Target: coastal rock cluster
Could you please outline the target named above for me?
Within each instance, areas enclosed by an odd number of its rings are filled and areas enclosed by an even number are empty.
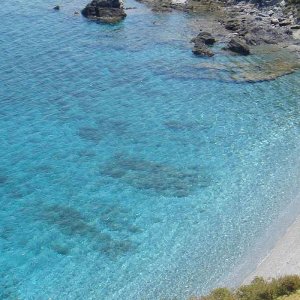
[[[241,1],[237,3],[231,0],[221,2],[217,0],[211,1],[198,0],[195,5],[194,2],[189,2],[192,4],[191,11],[199,12],[208,10],[216,15],[220,25],[224,28],[225,32],[216,26],[211,29],[203,23],[201,26],[203,31],[208,29],[218,40],[219,45],[225,44],[224,50],[228,50],[243,55],[247,55],[251,53],[255,46],[262,45],[282,44],[284,47],[290,45],[295,45],[299,44],[294,38],[300,37],[300,27],[299,4],[285,3],[285,1],[280,2],[276,1],[268,2],[264,1],[250,2]],[[200,43],[197,36],[192,41],[196,44],[192,50],[194,54],[202,56],[213,56],[213,49],[205,47],[205,43]]]
[[[107,23],[115,23],[120,21],[126,17],[126,14],[124,10],[122,2],[119,0],[94,0],[88,4],[82,11],[82,15],[87,18],[100,21]]]
[[[229,13],[229,16],[223,23],[226,29],[234,33],[247,44],[253,46],[263,44],[275,44],[280,42],[287,41],[292,39],[292,33],[291,29],[285,27],[291,24],[291,21],[283,18],[276,19],[262,13],[257,13],[257,15],[253,15],[249,13],[241,14],[241,12],[233,11]]]

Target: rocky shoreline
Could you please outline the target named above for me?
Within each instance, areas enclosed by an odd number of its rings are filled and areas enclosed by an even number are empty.
[[[255,82],[274,79],[278,77],[292,73],[300,69],[300,3],[285,3],[285,1],[300,1],[298,0],[255,0],[255,3],[243,1],[237,2],[233,0],[185,0],[135,0],[143,3],[156,13],[170,13],[174,10],[179,10],[196,15],[204,15],[208,17],[196,19],[192,26],[198,30],[198,34],[193,39],[187,38],[192,44],[191,50],[195,56],[204,57],[208,60],[195,60],[195,69],[204,69],[209,77],[214,77],[216,72],[220,73],[226,70],[232,80],[240,82]],[[123,6],[122,0],[92,0],[81,12],[83,16],[89,19],[106,23],[117,23],[126,17],[125,10],[130,9]],[[231,62],[225,66],[221,58],[225,55],[232,55]],[[246,55],[254,56],[250,64],[248,60],[242,61],[237,57]],[[274,55],[277,51],[278,55]]]
[[[254,3],[242,1],[238,2],[231,0],[224,2],[214,0],[204,1],[205,0],[195,1],[188,0],[184,2],[176,0],[137,0],[151,6],[153,11],[162,12],[170,11],[173,9],[178,9],[194,13],[206,11],[212,12],[219,16],[219,22],[224,28],[220,41],[226,43],[225,49],[239,54],[246,55],[251,54],[251,48],[263,44],[272,45],[281,44],[283,48],[293,45],[292,49],[300,54],[300,17],[299,8],[300,4],[288,5],[283,1],[261,6],[262,2]],[[216,34],[220,36],[220,32],[214,32],[203,24],[199,24],[204,26],[198,35],[191,40],[194,44],[193,53],[197,55],[210,57],[215,55],[210,47],[215,43],[209,45],[201,39],[201,35],[205,35],[209,34],[218,41],[215,37]]]
[[[300,69],[300,27],[299,4],[287,5],[284,1],[268,3],[267,5],[242,1],[238,2],[231,0],[224,2],[213,0],[206,1],[202,0],[198,1],[188,0],[184,2],[177,0],[137,0],[151,7],[154,12],[170,12],[174,9],[196,14],[206,13],[213,17],[211,22],[199,21],[197,27],[201,30],[191,41],[193,45],[192,51],[195,56],[208,57],[206,61],[201,60],[195,69],[200,69],[206,72],[209,78],[214,78],[217,71],[230,74],[228,79],[237,82],[256,82],[273,80],[279,77],[290,74]],[[220,57],[226,55],[232,55],[236,62],[232,62],[227,65],[211,57]],[[233,56],[252,55],[256,57],[250,61],[243,61]]]
[[[293,45],[292,49],[300,54],[300,3],[287,5],[285,0],[258,0],[254,3],[242,1],[230,0],[225,1],[215,0],[202,0],[198,1],[190,0],[135,0],[146,4],[151,7],[153,12],[170,12],[174,9],[177,9],[195,13],[202,12],[206,10],[214,13],[219,16],[218,23],[224,28],[221,38],[217,39],[215,35],[220,36],[220,32],[213,32],[212,28],[205,28],[205,24],[199,24],[204,25],[199,34],[190,41],[194,44],[193,52],[195,55],[212,57],[214,53],[210,47],[219,42],[227,44],[222,49],[243,55],[250,55],[252,47],[263,44],[271,45],[282,44],[283,48]],[[126,16],[122,0],[92,0],[82,11],[82,15],[87,18],[108,23],[115,23],[124,19]]]

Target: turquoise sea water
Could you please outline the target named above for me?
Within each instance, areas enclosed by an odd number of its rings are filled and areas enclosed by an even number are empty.
[[[0,194],[0,299],[131,299],[184,299],[190,295],[206,292],[229,274],[281,212],[286,208],[299,192],[300,159],[299,72],[269,82],[249,83],[236,83],[217,72],[209,79],[197,65],[204,60],[193,56],[189,41],[195,32],[191,25],[196,17],[180,12],[156,15],[143,5],[129,1],[126,6],[137,6],[137,10],[129,10],[125,22],[114,26],[96,24],[72,13],[85,5],[84,1],[62,1],[62,11],[51,11],[56,1],[3,0],[0,12]],[[212,59],[227,63],[234,59],[250,62],[259,57],[237,58],[222,55]]]

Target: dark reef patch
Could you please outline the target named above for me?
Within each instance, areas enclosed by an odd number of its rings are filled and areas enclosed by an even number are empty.
[[[99,143],[99,142],[102,138],[102,132],[100,129],[91,127],[80,127],[77,133],[79,137],[85,140],[90,141],[95,143]]]
[[[62,240],[55,241],[49,246],[52,250],[61,255],[68,255],[77,243],[84,244],[86,248],[82,251],[96,251],[112,259],[116,259],[119,255],[124,255],[137,249],[137,244],[131,240],[132,236],[141,232],[141,230],[133,224],[134,219],[128,211],[116,206],[111,205],[103,207],[100,206],[99,215],[95,218],[94,222],[90,222],[85,216],[75,209],[71,207],[56,204],[48,206],[43,205],[35,215],[35,219],[56,228],[66,237]]]
[[[44,208],[41,212],[40,215],[41,220],[45,221],[49,224],[54,225],[59,228],[59,229],[63,234],[72,236],[73,235],[93,235],[96,233],[96,229],[92,226],[88,224],[82,214],[76,210],[70,207],[63,206],[57,205],[53,205]]]
[[[87,149],[83,149],[79,151],[78,152],[78,156],[80,157],[87,158],[91,158],[96,156],[96,153],[94,151]]]
[[[98,118],[97,123],[104,133],[105,132],[112,132],[118,135],[123,135],[127,131],[129,126],[128,122],[122,120],[108,119],[99,119]]]
[[[193,130],[202,130],[209,129],[213,126],[210,124],[198,121],[191,122],[187,121],[188,122],[177,120],[169,120],[164,123],[164,124],[166,127],[167,128],[174,131],[183,131],[188,130],[186,131]]]
[[[8,180],[8,177],[4,175],[0,175],[0,186],[5,184]]]
[[[196,189],[200,187],[207,187],[211,181],[209,176],[201,168],[177,168],[164,164],[145,160],[124,155],[115,155],[110,161],[106,163],[102,169],[102,173],[113,178],[117,179],[138,189],[151,191],[166,197],[185,197],[192,193]]]

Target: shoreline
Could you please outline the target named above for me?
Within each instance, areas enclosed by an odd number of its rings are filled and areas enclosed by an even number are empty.
[[[199,13],[208,12],[215,16],[212,29],[205,23],[201,24],[200,32],[208,32],[213,34],[217,39],[219,43],[226,43],[231,37],[238,36],[240,29],[228,30],[226,27],[226,22],[220,21],[224,16],[225,21],[236,18],[242,22],[246,21],[256,22],[265,29],[270,28],[277,30],[279,35],[278,42],[274,43],[263,42],[260,44],[250,44],[251,54],[260,55],[260,48],[266,47],[268,54],[284,49],[286,53],[293,54],[292,63],[280,66],[281,61],[271,66],[264,64],[263,67],[269,70],[264,74],[260,75],[261,70],[248,70],[245,66],[245,78],[234,79],[237,81],[257,82],[267,80],[272,80],[299,70],[300,46],[300,27],[294,28],[292,24],[279,26],[273,19],[288,19],[288,12],[283,7],[278,11],[276,5],[261,7],[247,3],[233,4],[231,7],[220,3],[210,1],[208,6],[202,3],[204,2],[190,0],[184,1],[178,0],[171,0],[170,4],[168,0],[136,0],[152,7],[154,12],[170,13],[170,8],[184,11],[188,13]],[[232,287],[237,285],[250,283],[257,276],[261,276],[266,279],[275,278],[285,275],[295,274],[300,275],[300,209],[299,204],[300,196],[294,198],[288,206],[268,227],[262,237],[258,238],[257,242],[249,249],[247,253],[232,271],[229,276],[220,280],[217,286],[228,286]],[[204,68],[211,69],[222,69],[223,65],[218,65],[213,62],[202,63]],[[280,38],[280,35],[284,36],[284,29],[286,29],[290,38],[286,40]],[[256,25],[254,23],[250,23],[249,28]],[[243,66],[238,67],[243,70]]]
[[[218,287],[227,286],[225,287],[235,288],[241,285],[248,284],[257,276],[267,279],[276,278],[286,275],[300,275],[300,209],[299,204],[300,196],[298,193],[289,204],[285,210],[281,212],[278,216],[268,227],[262,236],[260,236],[254,244],[249,248],[247,252],[233,268],[229,274],[220,279],[217,285]]]
[[[263,259],[258,264],[254,272],[251,273],[244,281],[244,283],[248,283],[252,281],[256,276],[261,276],[267,279],[274,277],[276,278],[285,275],[295,274],[300,275],[300,216],[299,214],[293,224],[289,226],[283,235],[277,241],[275,245]]]

